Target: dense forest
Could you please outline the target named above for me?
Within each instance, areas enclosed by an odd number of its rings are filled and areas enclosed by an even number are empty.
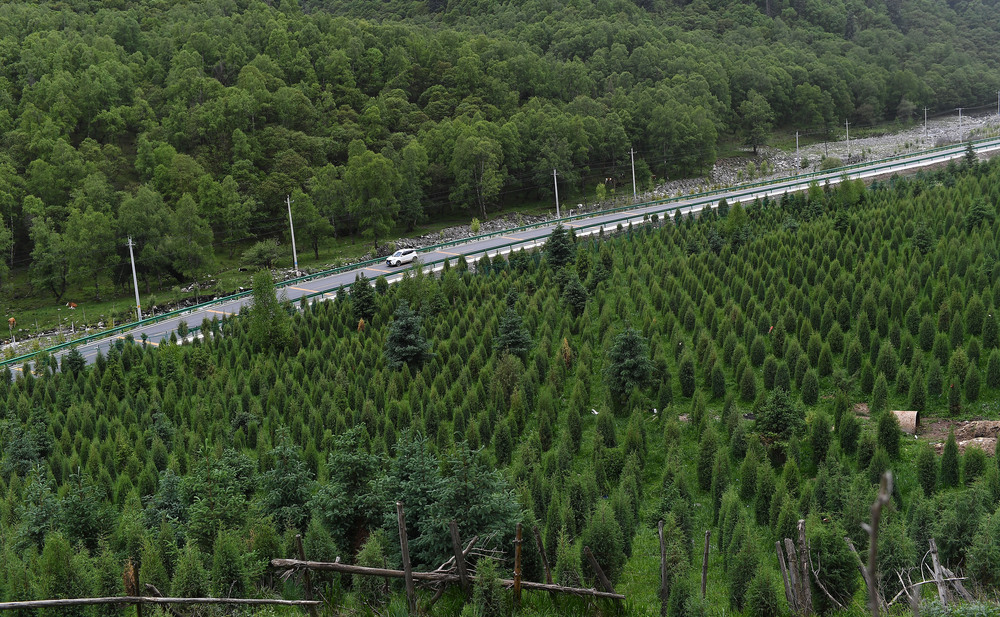
[[[214,271],[217,258],[285,234],[285,198],[290,194],[300,244],[315,252],[332,236],[359,235],[376,244],[394,230],[407,229],[430,216],[463,211],[481,218],[517,200],[548,199],[554,168],[568,193],[589,194],[598,182],[609,192],[626,181],[630,147],[636,149],[640,185],[710,169],[723,142],[759,141],[772,125],[825,135],[848,119],[859,127],[883,121],[911,121],[924,106],[939,110],[993,102],[998,86],[998,15],[995,1],[805,0],[709,1],[623,0],[501,3],[431,0],[424,2],[266,2],[238,0],[185,3],[75,0],[67,2],[8,2],[0,6],[0,283],[6,284],[11,268],[28,268],[34,294],[61,301],[68,288],[91,287],[96,298],[111,285],[128,285],[126,239],[131,236],[144,289],[188,281]],[[273,262],[273,243],[250,252],[247,261]]]
[[[867,552],[866,522],[881,472],[892,469],[897,481],[880,526],[879,585],[888,600],[899,590],[894,573],[917,567],[932,537],[944,562],[984,597],[994,597],[1000,577],[1000,467],[977,447],[959,452],[952,434],[939,456],[927,441],[904,438],[892,409],[913,409],[930,419],[997,418],[1000,395],[1000,227],[996,226],[1000,164],[968,162],[935,173],[871,186],[849,181],[782,198],[660,220],[584,240],[559,227],[541,252],[458,261],[435,278],[413,270],[397,284],[361,279],[334,299],[293,309],[276,298],[266,269],[255,275],[253,307],[236,318],[202,323],[203,339],[152,347],[127,339],[90,365],[75,351],[0,380],[0,600],[120,594],[125,561],[140,565],[143,579],[174,595],[302,595],[294,579],[282,583],[265,566],[270,558],[294,556],[293,534],[302,532],[310,558],[380,566],[399,562],[394,502],[405,502],[415,568],[433,568],[450,556],[447,520],[509,558],[515,523],[538,525],[558,582],[591,584],[594,575],[580,551],[587,544],[627,598],[626,613],[657,614],[659,582],[656,522],[663,520],[670,559],[669,616],[732,611],[765,616],[787,612],[772,546],[804,518],[821,580],[849,610],[863,610],[863,585],[843,537]],[[344,577],[322,581],[330,601],[363,613],[400,600],[376,586]],[[696,590],[703,531],[713,530],[709,591],[704,601]],[[540,555],[526,542],[526,577],[540,581]],[[464,610],[457,590],[433,610],[450,616]],[[499,603],[469,606],[490,617],[509,611],[509,595]],[[548,595],[531,595],[527,611],[551,615]],[[817,610],[828,613],[833,605],[814,588]],[[559,610],[589,613],[584,602]],[[854,403],[867,403],[868,415],[858,416]]]

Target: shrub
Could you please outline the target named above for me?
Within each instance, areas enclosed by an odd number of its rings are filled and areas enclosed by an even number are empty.
[[[933,449],[929,445],[925,444],[920,448],[916,462],[916,467],[918,483],[922,488],[925,495],[930,497],[935,492],[937,483],[938,471],[938,467],[937,458]]]
[[[944,447],[941,463],[940,478],[940,485],[945,488],[957,487],[959,483],[959,454],[954,432],[950,430],[949,435]]]
[[[777,388],[767,396],[765,403],[758,412],[755,419],[755,430],[761,433],[774,435],[786,439],[793,433],[799,430],[804,423],[804,411],[794,403],[786,390]]]
[[[971,485],[985,472],[987,465],[987,460],[986,455],[981,449],[974,447],[968,447],[963,457],[963,480],[966,485]]]
[[[596,560],[613,584],[620,575],[625,562],[624,545],[622,537],[622,531],[618,524],[610,507],[605,501],[599,502],[583,532],[581,551],[586,547],[590,548]],[[589,572],[591,578],[596,577],[596,572]]]
[[[986,588],[990,588],[1000,584],[1000,542],[996,542],[1000,534],[1000,507],[993,514],[985,518],[981,523],[968,551],[968,566],[967,571],[974,581]]]
[[[699,445],[697,464],[696,468],[698,484],[702,491],[708,491],[711,487],[713,467],[716,453],[718,447],[716,435],[714,430],[708,429],[704,433]]]
[[[820,561],[823,565],[819,575],[826,589],[843,605],[847,605],[857,590],[859,584],[856,561],[843,539],[847,534],[837,521],[820,521],[816,515],[812,515],[806,524],[807,534],[811,551],[814,559]],[[812,580],[813,596],[816,611],[824,615],[832,611],[833,606]]]
[[[880,416],[887,409],[888,391],[888,386],[886,376],[880,373],[876,379],[872,392],[869,405],[869,410],[872,417]]]
[[[811,425],[810,440],[812,448],[813,460],[814,464],[818,466],[826,456],[831,440],[831,423],[829,417],[824,413],[820,412],[814,416]]]
[[[755,400],[757,395],[757,388],[756,375],[752,368],[748,366],[744,370],[740,379],[740,387],[741,399],[746,402],[751,402]]]
[[[477,617],[502,617],[511,613],[508,601],[508,594],[503,587],[498,571],[496,562],[490,557],[483,557],[476,562],[476,579],[474,583],[472,603],[475,608]]]
[[[730,606],[735,610],[743,610],[748,589],[753,578],[758,569],[760,560],[756,544],[752,538],[746,538],[733,559],[728,571],[729,579],[729,596]]]
[[[856,452],[861,429],[860,423],[853,411],[848,411],[842,415],[838,432],[841,450],[848,454],[853,454]]]
[[[681,360],[679,370],[678,377],[683,397],[691,397],[694,393],[697,384],[696,383],[694,359],[690,353],[685,353]]]
[[[1000,388],[1000,351],[993,349],[990,353],[987,365],[985,382],[987,387],[994,390]]]
[[[356,562],[358,566],[377,568],[387,568],[386,547],[386,534],[384,530],[378,528],[368,538],[356,557]],[[363,576],[354,576],[354,587],[362,598],[369,604],[373,606],[379,606],[387,600],[389,591],[388,581],[379,577]]]
[[[812,405],[817,402],[819,394],[819,384],[817,375],[814,369],[810,369],[805,374],[802,385],[802,399],[804,404],[808,405]]]
[[[782,614],[777,591],[775,577],[770,569],[761,569],[754,576],[746,592],[745,605],[747,614],[757,617],[777,617]]]
[[[966,373],[965,380],[965,396],[967,401],[971,403],[978,400],[980,393],[980,378],[978,369],[974,364],[970,364]]]
[[[900,453],[900,443],[901,435],[899,423],[895,414],[888,412],[884,412],[878,421],[877,430],[877,443],[879,447],[883,448],[892,460],[898,460]]]
[[[471,222],[470,229],[471,233],[475,235],[479,234],[481,227],[481,223],[478,218],[474,217]]]

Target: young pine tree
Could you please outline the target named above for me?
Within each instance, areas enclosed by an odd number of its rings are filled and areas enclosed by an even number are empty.
[[[428,351],[429,346],[421,331],[421,318],[411,310],[408,304],[404,299],[395,312],[392,324],[385,343],[385,356],[391,368],[398,368],[405,364],[409,365],[411,369],[419,367],[430,355]]]
[[[925,444],[920,449],[917,458],[916,464],[917,478],[925,496],[932,496],[936,490],[938,477],[938,464],[936,455],[933,449],[929,445]]]
[[[944,447],[941,463],[940,476],[940,485],[944,488],[951,488],[959,485],[959,481],[960,471],[959,454],[954,432],[950,430],[949,435]]]
[[[890,412],[885,412],[879,419],[877,427],[877,443],[879,447],[884,449],[889,456],[891,460],[898,460],[900,453],[900,447],[901,435],[899,423],[895,414]]]

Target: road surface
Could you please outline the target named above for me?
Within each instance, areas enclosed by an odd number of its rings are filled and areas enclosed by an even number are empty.
[[[843,170],[813,174],[757,185],[738,187],[699,196],[637,205],[630,209],[560,219],[566,227],[573,228],[578,236],[594,234],[605,228],[612,232],[619,223],[627,227],[630,222],[638,224],[651,214],[672,215],[678,210],[685,214],[700,211],[707,204],[714,206],[724,197],[729,203],[746,202],[766,196],[779,197],[784,193],[804,190],[812,181],[836,183],[845,175]],[[113,343],[130,335],[138,342],[145,334],[146,344],[157,346],[168,340],[182,320],[190,326],[199,326],[204,319],[223,318],[236,314],[251,302],[251,297],[247,295],[239,298],[221,299],[216,303],[187,311],[105,337],[80,343],[77,347],[89,363],[100,353],[106,354]],[[473,238],[467,242],[440,248],[420,249],[420,266],[427,271],[441,269],[445,260],[453,261],[464,255],[471,261],[479,259],[484,254],[494,255],[524,248],[528,249],[542,245],[557,223],[553,221],[535,227]],[[383,261],[301,281],[277,284],[279,288],[291,301],[298,301],[303,295],[318,300],[332,298],[340,287],[352,284],[360,272],[372,280],[384,275],[390,283],[397,281],[410,266],[392,269]],[[856,166],[846,173],[850,179],[876,177],[913,171],[963,157],[968,145],[961,144],[929,153],[925,152],[895,159]],[[990,139],[976,143],[976,150],[979,154],[1000,150],[1000,139]],[[19,372],[25,360],[21,358],[12,369]],[[60,357],[69,348],[63,348],[55,354]]]

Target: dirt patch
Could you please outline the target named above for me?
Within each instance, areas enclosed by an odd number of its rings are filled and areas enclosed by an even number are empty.
[[[1000,433],[1000,421],[991,421],[982,420],[978,421],[973,421],[963,422],[955,426],[955,431],[956,439],[961,440],[967,440],[979,438],[991,438],[996,439]]]
[[[997,442],[997,438],[991,438],[981,437],[972,439],[957,441],[959,452],[964,454],[968,448],[976,448],[981,450],[990,456],[994,456],[996,452]],[[938,454],[943,454],[944,443],[936,443],[931,445]]]
[[[870,417],[870,412],[869,407],[867,403],[856,403],[853,408],[854,413],[858,416],[867,418]]]
[[[957,442],[981,438],[988,438],[997,439],[1000,435],[1000,421],[980,420],[965,421],[935,420],[936,421],[922,423],[919,433],[920,437],[931,442],[944,442],[947,438],[950,430],[954,430]]]

